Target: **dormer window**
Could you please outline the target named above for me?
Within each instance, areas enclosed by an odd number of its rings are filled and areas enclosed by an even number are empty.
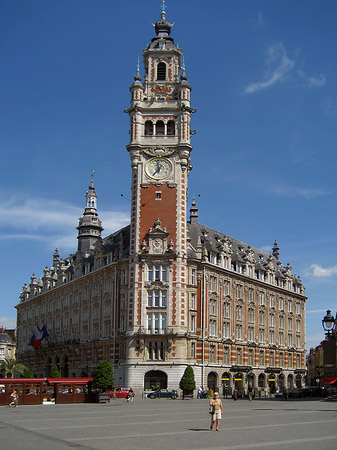
[[[157,81],[165,81],[166,79],[166,64],[164,62],[160,62],[157,66]]]

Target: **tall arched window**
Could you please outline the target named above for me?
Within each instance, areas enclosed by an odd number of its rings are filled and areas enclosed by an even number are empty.
[[[157,80],[161,81],[162,80],[166,80],[166,64],[164,62],[160,62],[157,66]]]
[[[175,135],[175,122],[173,120],[169,120],[167,123],[167,135]]]
[[[145,135],[148,136],[152,136],[153,134],[153,123],[149,120],[145,122]]]
[[[156,135],[164,135],[164,131],[165,127],[164,126],[164,122],[159,120],[159,121],[156,122]]]

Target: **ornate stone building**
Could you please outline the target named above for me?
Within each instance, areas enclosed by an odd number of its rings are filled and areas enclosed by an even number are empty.
[[[39,376],[47,376],[52,363],[58,364],[63,376],[90,375],[99,360],[108,359],[114,366],[116,385],[128,385],[139,391],[154,386],[176,388],[187,365],[192,365],[198,385],[231,389],[235,383],[241,393],[246,392],[249,384],[275,392],[278,388],[300,386],[305,372],[305,295],[301,280],[293,275],[290,265],[284,266],[279,259],[279,250],[276,241],[271,255],[198,223],[198,209],[193,199],[188,215],[188,179],[191,169],[191,116],[194,111],[190,104],[191,87],[188,82],[182,59],[182,51],[170,36],[171,26],[164,11],[155,25],[156,35],[143,53],[145,75],[143,80],[138,70],[130,89],[131,101],[128,110],[130,121],[130,141],[127,147],[131,161],[131,182],[132,192],[130,225],[106,237],[101,237],[102,225],[98,217],[96,192],[92,180],[86,195],[86,207],[78,226],[78,251],[63,260],[55,250],[51,267],[46,267],[42,278],[38,279],[33,275],[29,284],[24,286],[17,309],[18,342],[17,357]],[[49,335],[35,351],[28,345],[34,326],[47,327]]]

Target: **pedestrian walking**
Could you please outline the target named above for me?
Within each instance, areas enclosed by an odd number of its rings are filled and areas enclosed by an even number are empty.
[[[214,398],[210,400],[209,404],[210,408],[211,420],[210,430],[214,429],[213,428],[213,426],[216,422],[216,431],[219,431],[219,427],[220,421],[222,417],[223,407],[222,402],[219,398],[219,394],[216,392],[214,392]]]
[[[254,392],[254,390],[252,386],[250,386],[249,385],[248,390],[249,401],[252,401]]]
[[[197,392],[197,399],[201,399],[202,398],[203,390],[201,386],[199,386]]]
[[[9,403],[9,407],[13,406],[17,407],[18,403],[18,394],[16,390],[14,389],[12,393],[11,394],[11,398],[12,400],[10,404]]]
[[[238,398],[238,391],[236,387],[234,387],[232,396],[234,401],[236,401]]]
[[[133,402],[134,398],[134,394],[132,389],[130,389],[128,394],[126,398],[127,402]]]

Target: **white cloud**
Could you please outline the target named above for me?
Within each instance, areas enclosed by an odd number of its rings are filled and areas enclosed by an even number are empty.
[[[0,217],[0,227],[11,227],[23,230],[37,230],[41,228],[55,229],[60,226],[69,226],[74,225],[81,214],[83,210],[68,203],[54,200],[39,198],[23,198],[16,196],[12,196],[2,203],[2,207],[3,213]]]
[[[11,196],[2,205],[2,213],[0,219],[0,240],[25,240],[38,241],[53,249],[56,247],[66,250],[74,251],[77,246],[77,234],[76,227],[78,224],[78,219],[83,213],[83,209],[76,207],[70,203],[40,198],[22,198],[18,196]],[[99,211],[99,216],[102,221],[104,229],[102,235],[103,237],[123,227],[129,223],[129,215],[123,212],[113,211]]]
[[[272,251],[272,246],[267,245],[262,247],[259,249],[267,253],[271,253]]]
[[[322,189],[316,188],[290,187],[292,186],[275,185],[277,186],[271,187],[272,192],[273,190],[276,194],[285,196],[302,197],[308,199],[320,197],[329,194],[329,192]]]
[[[306,274],[307,276],[311,276],[317,278],[329,277],[333,276],[337,274],[337,265],[325,268],[321,266],[316,264],[311,264],[310,269]]]
[[[311,347],[313,347],[314,348],[320,344],[320,342],[324,340],[324,333],[322,332],[318,332],[316,333],[315,333],[307,335],[306,340],[306,347],[308,352]]]
[[[4,316],[0,317],[0,326],[1,326],[7,329],[16,328],[16,317],[9,317]]]
[[[328,97],[323,100],[323,105],[322,103],[324,113],[328,116],[336,116],[337,114],[337,103],[332,97]]]
[[[260,11],[258,14],[258,26],[262,26],[264,23],[263,16],[262,18],[262,14]]]
[[[303,70],[298,70],[298,72],[297,72],[302,79],[304,79],[306,87],[312,88],[313,87],[320,87],[324,86],[326,81],[326,77],[322,74],[320,74],[319,78],[316,78],[311,76],[307,76]]]
[[[267,49],[267,55],[266,64],[268,67],[264,77],[264,81],[257,82],[251,83],[246,87],[245,92],[248,93],[254,93],[261,90],[265,89],[277,83],[285,81],[288,73],[292,70],[295,64],[295,60],[291,60],[287,55],[287,53],[282,43],[274,43],[276,44],[269,45]]]

